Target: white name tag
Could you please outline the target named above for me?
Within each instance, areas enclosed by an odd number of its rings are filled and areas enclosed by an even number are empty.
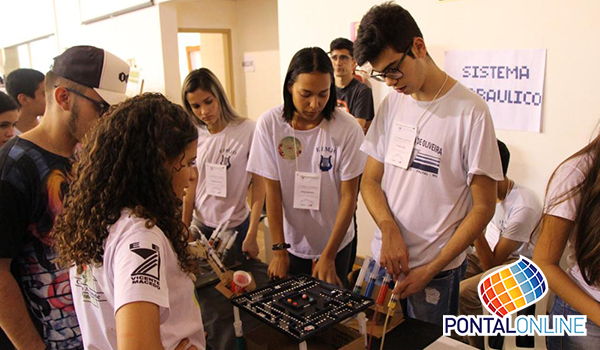
[[[321,173],[300,172],[296,170],[295,174],[294,203],[294,208],[296,209],[319,210],[321,182]]]
[[[226,165],[216,164],[210,163],[206,163],[205,169],[206,171],[206,179],[207,193],[214,196],[226,198],[227,194],[227,169]]]
[[[385,162],[402,168],[407,169],[410,163],[416,137],[416,127],[410,126],[394,121],[390,139],[385,159]]]

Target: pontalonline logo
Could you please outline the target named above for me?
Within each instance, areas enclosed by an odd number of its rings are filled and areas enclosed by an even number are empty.
[[[520,315],[515,318],[507,317],[543,299],[548,291],[548,283],[541,270],[530,260],[522,256],[519,260],[494,272],[479,282],[478,291],[482,304],[492,316],[444,316],[444,335],[449,336],[453,331],[462,336],[470,336],[501,335],[508,336],[523,335],[561,336],[565,335],[574,336],[586,336],[587,332],[585,325],[588,317],[583,315],[571,316],[553,316],[551,327],[549,316],[543,315],[536,316],[526,315]]]

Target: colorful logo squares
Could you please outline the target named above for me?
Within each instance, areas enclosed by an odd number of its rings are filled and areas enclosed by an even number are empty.
[[[546,278],[538,267],[530,260],[522,256],[519,260],[493,273],[479,283],[478,289],[480,298],[483,304],[490,313],[502,317],[518,311],[542,299],[548,290]]]

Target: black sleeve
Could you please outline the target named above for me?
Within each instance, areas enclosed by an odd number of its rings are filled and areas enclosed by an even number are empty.
[[[364,88],[360,89],[356,94],[353,108],[352,115],[357,118],[365,119],[370,122],[374,117],[374,105],[372,91],[369,87],[365,85]]]
[[[7,258],[12,259],[16,257],[20,251],[23,244],[26,233],[27,226],[28,208],[27,204],[28,200],[25,195],[9,182],[5,181],[0,181],[0,258]]]

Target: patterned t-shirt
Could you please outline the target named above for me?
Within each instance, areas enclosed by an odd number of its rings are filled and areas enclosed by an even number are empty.
[[[56,257],[55,251],[50,248],[52,242],[49,234],[53,226],[55,217],[62,209],[62,200],[68,189],[71,165],[68,159],[49,152],[26,140],[16,137],[0,148],[0,258],[12,259],[12,270],[19,285],[34,322],[41,331],[41,336],[49,349],[83,349],[79,327],[73,305],[69,280],[68,269],[60,269],[53,261]]]

